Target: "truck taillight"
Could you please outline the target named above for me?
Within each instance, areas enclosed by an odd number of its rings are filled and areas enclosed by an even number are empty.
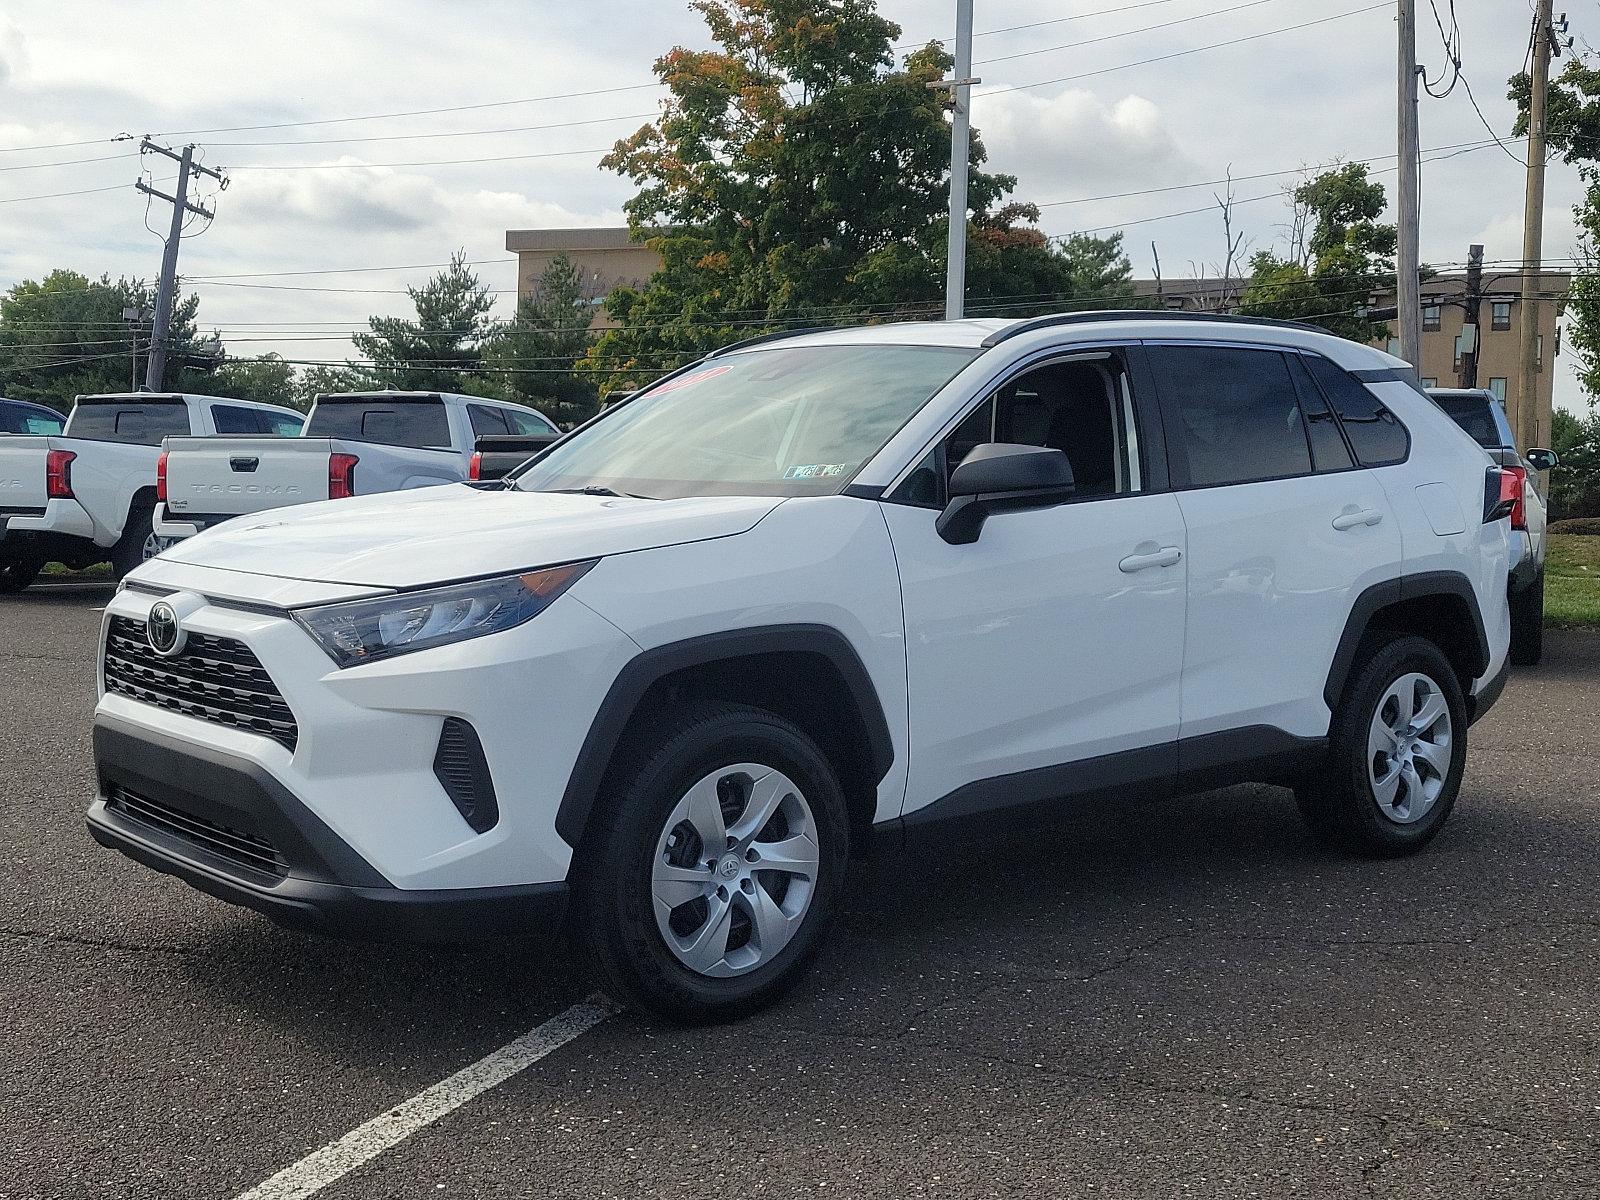
[[[168,452],[163,450],[158,457],[156,479],[156,497],[158,502],[165,503],[168,498]]]
[[[1521,467],[1506,467],[1505,473],[1514,479],[1515,499],[1510,512],[1511,528],[1526,531],[1526,494],[1527,471]]]
[[[46,468],[47,498],[52,499],[74,499],[71,475],[71,465],[77,456],[74,452],[63,450],[50,450],[47,455]]]
[[[344,453],[334,453],[329,456],[328,475],[328,499],[351,498],[354,494],[354,472],[359,460],[358,456]]]
[[[481,480],[482,460],[482,453],[475,451],[471,457],[469,465],[469,480],[476,481]]]

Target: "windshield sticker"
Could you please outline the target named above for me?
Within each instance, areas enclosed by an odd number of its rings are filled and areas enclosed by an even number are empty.
[[[722,365],[669,380],[649,390],[650,394],[657,395],[682,389],[728,373],[732,367]]]
[[[847,472],[852,464],[816,464],[790,466],[784,473],[783,478],[787,480],[820,478],[841,475]]]

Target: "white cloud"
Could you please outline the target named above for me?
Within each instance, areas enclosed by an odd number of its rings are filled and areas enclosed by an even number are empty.
[[[974,104],[974,122],[979,128],[994,169],[1017,174],[1022,182],[1018,196],[1024,200],[1046,201],[1095,194],[1132,185],[1157,185],[1193,176],[1199,167],[1181,151],[1160,107],[1140,95],[1126,95],[1110,104],[1090,91],[1073,89],[1048,98],[1021,92],[1001,93],[978,98]]]

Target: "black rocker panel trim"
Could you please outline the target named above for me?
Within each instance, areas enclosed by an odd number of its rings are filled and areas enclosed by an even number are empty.
[[[1342,693],[1357,650],[1375,614],[1382,609],[1402,601],[1434,596],[1459,598],[1465,603],[1473,621],[1475,644],[1471,678],[1462,681],[1464,690],[1487,669],[1490,659],[1490,649],[1486,630],[1475,592],[1466,576],[1458,572],[1440,571],[1414,574],[1372,585],[1357,597],[1337,645],[1323,695],[1330,709],[1335,707]]]
[[[572,847],[579,846],[605,774],[642,699],[657,682],[679,671],[734,659],[774,653],[814,653],[823,655],[838,671],[850,694],[857,726],[864,732],[873,781],[881,781],[892,765],[894,754],[888,723],[871,677],[852,644],[837,629],[817,624],[789,624],[724,631],[653,648],[638,655],[621,670],[602,703],[576,760],[554,822],[558,833]]]

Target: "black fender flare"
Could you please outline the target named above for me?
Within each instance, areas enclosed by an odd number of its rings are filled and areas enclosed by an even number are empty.
[[[1433,571],[1404,576],[1371,585],[1357,596],[1338,642],[1323,693],[1330,710],[1334,709],[1342,693],[1358,648],[1375,614],[1382,609],[1399,602],[1434,596],[1458,599],[1464,602],[1472,618],[1475,643],[1474,671],[1471,678],[1465,681],[1465,690],[1488,669],[1491,655],[1487,633],[1475,590],[1465,573],[1451,571]]]
[[[838,629],[818,624],[784,624],[724,631],[673,642],[644,651],[625,664],[602,701],[576,759],[555,818],[556,832],[574,849],[580,844],[604,778],[628,726],[647,693],[659,681],[682,670],[740,658],[776,653],[819,653],[831,663],[845,683],[854,711],[850,715],[864,734],[870,769],[877,783],[887,775],[895,757],[885,710],[870,675],[852,643]]]

